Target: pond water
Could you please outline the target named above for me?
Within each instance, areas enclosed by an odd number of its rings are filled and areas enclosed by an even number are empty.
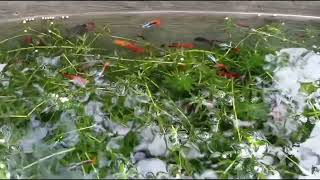
[[[318,135],[318,117],[320,105],[318,101],[320,70],[319,39],[319,18],[247,13],[241,14],[197,12],[160,12],[110,13],[72,16],[38,17],[3,25],[1,30],[0,51],[0,154],[0,177],[5,178],[209,178],[293,178],[318,177],[318,158],[320,154],[315,141]]]

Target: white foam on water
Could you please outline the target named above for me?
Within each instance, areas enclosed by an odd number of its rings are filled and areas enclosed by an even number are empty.
[[[276,104],[270,114],[275,118],[273,119],[282,120],[286,119],[286,127],[287,135],[297,130],[299,126],[306,122],[306,118],[302,117],[297,120],[289,117],[290,114],[294,113],[301,114],[308,104],[308,100],[313,99],[317,102],[319,90],[309,95],[301,91],[301,83],[314,83],[320,79],[320,55],[317,54],[304,48],[289,48],[285,49],[282,49],[274,55],[268,54],[265,59],[269,64],[269,68],[275,65],[272,88],[278,91],[268,97],[276,101]],[[320,122],[317,122],[309,138],[298,147],[293,147],[290,153],[298,159],[300,168],[304,176],[300,176],[301,179],[319,178],[320,176],[312,171],[314,167],[320,166],[319,157],[320,159],[320,146],[319,142],[320,134]],[[276,129],[276,125],[271,122],[267,123],[275,129]],[[278,173],[267,178],[274,177],[279,178]]]
[[[158,175],[156,174],[162,172],[167,173],[167,166],[165,162],[159,159],[155,158],[151,158],[149,159],[145,159],[138,162],[136,166],[137,166],[138,173],[144,177],[149,173],[152,173],[154,175]]]
[[[197,175],[196,173],[195,178],[197,179],[217,179],[218,177],[216,173],[212,170],[205,170],[201,175]]]
[[[300,122],[292,118],[287,117],[292,114],[287,112],[292,112],[297,114],[301,114],[304,110],[307,104],[307,100],[310,99],[310,95],[302,91],[301,84],[304,83],[314,83],[320,79],[320,55],[317,54],[304,48],[288,48],[286,49],[282,49],[274,55],[270,54],[266,55],[264,60],[268,62],[266,69],[272,70],[272,66],[276,68],[273,69],[273,84],[270,88],[277,91],[271,94],[266,98],[276,103],[272,103],[273,107],[270,114],[273,118],[276,123],[283,124],[277,127],[281,126],[285,127],[285,135],[288,135],[297,130],[300,125],[305,122],[305,118],[302,118]],[[279,131],[275,125],[273,128],[274,132]]]
[[[201,153],[199,148],[196,144],[189,142],[186,144],[185,144],[182,152],[182,156],[187,159],[195,159],[204,157],[204,154]]]
[[[7,64],[0,64],[0,71],[1,73]]]
[[[146,128],[141,132],[140,136],[141,140],[139,145],[134,148],[135,151],[146,150],[148,150],[152,156],[167,156],[169,153],[168,147],[170,146],[168,138],[164,135],[161,135],[160,133],[160,129],[158,126],[154,125],[153,125]]]
[[[296,111],[300,113],[302,112],[306,104],[307,94],[301,91],[301,83],[309,83],[314,82],[320,79],[320,56],[315,53],[304,48],[290,48],[286,49],[282,49],[278,52],[276,57],[270,57],[273,55],[268,55],[265,59],[276,59],[278,66],[274,71],[274,79],[273,88],[279,90],[280,94],[285,94],[290,97],[293,101],[297,103]]]

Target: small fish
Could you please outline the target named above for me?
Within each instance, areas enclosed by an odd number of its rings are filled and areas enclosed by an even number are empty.
[[[86,28],[87,32],[92,31],[94,31],[96,27],[95,23],[91,21],[89,22],[88,22],[84,25],[86,25]]]
[[[223,64],[216,64],[215,67],[221,70],[227,70],[226,66]]]
[[[144,52],[144,48],[138,46],[134,43],[119,39],[115,40],[114,39],[114,44],[119,45],[117,46],[123,47],[132,51],[133,52],[138,53],[142,53]]]
[[[251,27],[249,25],[241,21],[239,21],[235,23],[236,25],[242,27],[247,28]]]
[[[218,42],[222,43],[222,41],[216,40],[210,40],[206,38],[202,37],[196,37],[195,39],[194,37],[194,41],[206,43],[210,45],[211,46],[212,46],[214,42]]]
[[[142,24],[142,28],[150,28],[156,26],[156,27],[160,27],[161,23],[160,19],[157,19],[153,20],[144,24],[143,26]]]
[[[237,53],[235,54],[240,54],[240,48],[232,48],[233,52]]]
[[[180,48],[191,49],[195,46],[194,45],[193,43],[173,43],[167,46],[170,48]]]
[[[218,75],[229,79],[238,78],[240,77],[240,74],[232,72],[227,72],[221,71],[217,73],[219,74]]]
[[[94,31],[96,27],[94,22],[91,21],[84,24],[78,25],[77,25],[71,28],[70,27],[69,33],[74,34],[82,35],[87,32]]]
[[[103,77],[103,73],[109,68],[111,63],[110,62],[106,62],[103,66],[103,67],[99,74],[98,73],[98,78],[99,78]]]
[[[86,79],[78,75],[74,75],[65,73],[63,73],[63,75],[66,79],[67,78],[76,85],[77,85],[84,88],[89,81]]]
[[[31,35],[29,35],[24,38],[24,42],[29,45],[33,43],[33,39]]]

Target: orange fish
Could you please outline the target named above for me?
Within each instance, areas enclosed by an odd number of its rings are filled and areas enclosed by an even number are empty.
[[[134,43],[119,39],[115,40],[114,39],[114,44],[119,45],[117,46],[123,47],[132,51],[133,52],[138,53],[142,53],[144,52],[144,48],[138,46]]]
[[[194,47],[194,44],[192,43],[173,43],[167,46],[170,48],[181,48],[190,49]]]
[[[216,64],[215,67],[219,69],[218,74],[220,76],[231,79],[234,78],[239,78],[240,76],[240,74],[232,72],[228,72],[228,71],[227,67],[223,64]]]
[[[78,75],[75,75],[64,73],[63,74],[64,77],[69,79],[70,80],[75,84],[81,87],[85,87],[86,85],[89,81],[86,79]]]
[[[111,63],[110,62],[106,62],[103,66],[103,67],[100,73],[98,74],[98,78],[100,78],[104,75],[103,74],[106,70],[107,69],[109,68]]]
[[[144,24],[143,26],[142,24],[142,28],[150,28],[154,26],[159,27],[160,27],[161,23],[160,19],[157,19],[153,20]]]

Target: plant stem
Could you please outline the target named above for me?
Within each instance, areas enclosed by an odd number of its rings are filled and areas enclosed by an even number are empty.
[[[53,154],[40,159],[22,168],[22,170],[25,170],[39,163],[55,156],[70,152],[75,150],[76,148],[74,147],[72,148],[58,152]]]
[[[231,83],[232,91],[232,100],[233,108],[235,119],[235,127],[237,131],[238,135],[239,142],[241,142],[241,138],[242,139],[240,134],[239,127],[239,121],[237,117],[236,107],[235,105],[234,90],[234,83],[233,78]]]

